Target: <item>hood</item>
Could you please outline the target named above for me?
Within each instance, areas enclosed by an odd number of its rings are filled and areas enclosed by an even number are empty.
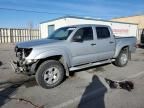
[[[16,46],[20,47],[21,48],[32,48],[37,46],[46,45],[51,43],[55,43],[60,41],[61,40],[57,40],[49,39],[45,38],[45,39],[34,40],[22,42],[16,44]]]

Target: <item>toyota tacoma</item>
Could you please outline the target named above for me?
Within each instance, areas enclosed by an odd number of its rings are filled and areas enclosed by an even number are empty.
[[[136,38],[134,37],[118,37],[114,36],[112,31],[110,27],[105,25],[104,25],[82,24],[84,25],[76,25],[63,27],[58,29],[48,36],[48,38],[38,40],[34,40],[25,42],[21,42],[16,44],[15,49],[17,60],[13,62],[15,64],[14,68],[17,73],[24,73],[28,75],[35,75],[36,80],[39,85],[44,88],[49,89],[47,88],[52,88],[57,86],[63,81],[64,77],[69,75],[69,74],[75,70],[107,63],[112,63],[117,66],[122,67],[127,65],[128,61],[131,56],[131,53],[135,51],[136,49]]]

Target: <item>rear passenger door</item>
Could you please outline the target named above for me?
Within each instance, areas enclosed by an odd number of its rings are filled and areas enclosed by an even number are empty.
[[[115,52],[115,40],[113,35],[110,31],[110,28],[106,26],[107,27],[103,26],[105,27],[101,26],[96,26],[95,28],[95,32],[97,37],[97,41],[96,43],[97,47],[96,52],[98,54],[97,57],[98,60],[103,60],[107,59],[112,58]]]

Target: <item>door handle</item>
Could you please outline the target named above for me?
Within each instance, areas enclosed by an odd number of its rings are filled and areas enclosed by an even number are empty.
[[[97,44],[95,43],[90,44],[93,46]]]
[[[111,44],[115,42],[111,41],[109,43]]]

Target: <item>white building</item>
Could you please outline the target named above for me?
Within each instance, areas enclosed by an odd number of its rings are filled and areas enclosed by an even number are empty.
[[[88,18],[79,17],[71,16],[64,16],[66,17],[62,17],[47,21],[45,21],[41,23],[40,24],[41,35],[43,39],[44,38],[51,34],[53,31],[61,27],[66,26],[80,24],[94,24],[107,25],[111,26],[111,27],[113,31],[114,35],[119,36],[137,36],[138,28],[137,24],[130,23],[120,22],[105,20],[98,19]],[[139,40],[139,37],[136,38]]]

